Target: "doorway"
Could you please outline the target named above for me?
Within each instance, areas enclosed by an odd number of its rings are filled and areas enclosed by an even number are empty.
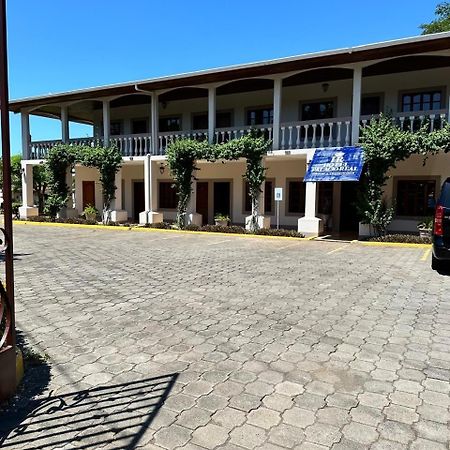
[[[360,184],[359,182],[341,182],[341,191],[340,214],[340,232],[358,232],[359,228],[359,219],[357,214],[356,205]]]
[[[133,181],[133,218],[136,223],[140,222],[139,221],[139,213],[145,211],[145,200],[144,181]]]
[[[82,204],[83,210],[89,205],[95,207],[95,182],[93,181],[83,181],[82,184]]]
[[[202,215],[202,225],[208,224],[208,217],[209,211],[208,204],[209,200],[208,197],[208,182],[197,182],[196,191],[196,212]]]
[[[226,215],[231,217],[230,186],[230,182],[214,182],[214,216],[219,214]]]

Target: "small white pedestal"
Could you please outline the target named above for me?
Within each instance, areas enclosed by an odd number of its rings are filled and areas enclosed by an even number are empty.
[[[258,215],[257,218],[258,227],[261,228],[270,228],[271,219],[270,216],[264,216]],[[252,216],[247,216],[245,219],[245,226],[246,230],[250,230],[251,226]]]
[[[112,210],[111,213],[111,221],[114,222],[127,222],[128,220],[128,215],[127,211],[123,210]]]
[[[186,215],[186,224],[189,225],[196,225],[201,226],[202,224],[202,215],[197,213],[191,213]]]
[[[160,223],[163,222],[163,214],[155,211],[144,211],[139,214],[139,224],[143,225],[148,224]]]
[[[303,234],[308,237],[320,236],[323,232],[323,222],[320,218],[314,217],[303,217],[298,219],[298,232]]]
[[[26,219],[32,217],[37,217],[39,214],[38,208],[36,207],[26,206],[22,206],[20,207],[19,208],[19,217],[22,219]]]

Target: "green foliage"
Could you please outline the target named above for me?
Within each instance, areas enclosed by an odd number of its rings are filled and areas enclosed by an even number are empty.
[[[22,183],[21,162],[22,158],[21,155],[11,155],[11,186],[13,194],[21,194],[22,187]]]
[[[47,188],[49,180],[49,174],[44,165],[41,164],[33,166],[33,189],[36,193],[38,197],[38,206],[39,214],[43,214],[44,210],[45,201],[47,196]]]
[[[432,230],[434,225],[434,217],[432,216],[426,216],[423,221],[420,222],[417,226],[418,229]]]
[[[186,211],[192,190],[192,184],[195,170],[198,170],[195,164],[197,160],[201,159],[210,161],[223,160],[237,160],[241,158],[246,158],[246,171],[243,177],[249,182],[249,189],[252,200],[252,230],[257,230],[258,200],[261,190],[260,186],[265,180],[265,169],[263,165],[263,158],[272,142],[252,134],[220,144],[211,145],[206,141],[197,141],[185,139],[175,141],[169,145],[166,153],[170,170],[175,182],[178,196],[177,224],[180,229],[185,228],[186,216]]]
[[[420,27],[422,30],[422,34],[429,34],[441,32],[450,31],[450,2],[442,2],[437,5],[435,11],[436,18],[429,23],[422,24]]]
[[[66,182],[66,175],[68,168],[74,164],[76,157],[78,147],[74,147],[63,144],[58,144],[49,150],[45,164],[45,169],[47,173],[48,181],[48,185],[50,189],[50,193],[46,200],[44,210],[52,219],[55,219],[58,213],[67,203],[69,195],[69,189]]]
[[[79,147],[78,162],[84,166],[96,168],[99,172],[100,176],[99,178],[102,185],[103,203],[103,212],[102,219],[104,224],[109,224],[111,220],[110,211],[111,203],[115,197],[116,186],[115,185],[115,176],[122,164],[122,156],[119,150],[115,147],[97,147],[84,146]]]
[[[102,147],[80,146],[63,144],[59,144],[49,150],[47,158],[45,163],[46,179],[50,192],[46,200],[45,211],[53,219],[66,204],[69,196],[69,189],[66,182],[66,175],[69,168],[75,164],[79,164],[98,169],[102,186],[103,200],[103,223],[107,225],[110,221],[110,206],[112,201],[115,197],[115,176],[122,164],[122,157],[120,151],[115,147]]]
[[[178,195],[177,218],[177,224],[180,229],[184,228],[186,220],[186,212],[192,190],[192,184],[194,172],[198,168],[194,165],[197,159],[209,159],[210,153],[210,147],[207,141],[198,141],[186,139],[181,139],[170,143],[167,149],[166,155],[170,170],[174,180],[174,184]]]
[[[431,238],[427,237],[421,237],[417,235],[409,234],[388,234],[388,235],[373,237],[369,238],[368,241],[375,242],[383,242],[404,243],[428,244],[431,244]]]
[[[83,213],[85,216],[88,215],[96,215],[98,212],[96,208],[92,205],[89,204],[88,206],[87,204],[83,211]]]
[[[450,128],[447,126],[443,128],[444,132],[439,131],[439,135],[429,132],[429,123],[424,123],[420,129],[416,131],[402,130],[394,124],[391,118],[381,114],[378,118],[372,118],[369,125],[361,129],[359,144],[364,150],[365,164],[365,171],[363,177],[362,189],[359,194],[356,207],[362,223],[372,226],[377,236],[384,234],[394,215],[394,206],[389,207],[383,197],[383,189],[388,179],[388,173],[390,169],[395,168],[398,162],[406,159],[413,154],[435,152],[444,148],[443,144],[450,141]]]

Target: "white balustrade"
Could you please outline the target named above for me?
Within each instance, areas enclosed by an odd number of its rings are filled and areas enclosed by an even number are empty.
[[[419,111],[398,113],[394,114],[393,119],[396,124],[403,130],[414,130],[427,123],[431,132],[436,129],[442,128],[448,119],[446,110],[442,109],[443,110],[425,111]]]
[[[330,147],[348,145],[350,138],[350,132],[351,118],[337,118],[335,119],[326,119],[319,121],[305,121],[281,124],[280,129],[280,149],[284,150],[313,148],[320,147]]]

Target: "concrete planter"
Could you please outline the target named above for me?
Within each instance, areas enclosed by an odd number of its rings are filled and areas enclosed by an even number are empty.
[[[215,219],[215,225],[218,226],[226,227],[229,226],[229,221],[227,220],[219,220]]]
[[[420,238],[431,238],[431,234],[432,230],[427,228],[419,228],[419,234]]]

